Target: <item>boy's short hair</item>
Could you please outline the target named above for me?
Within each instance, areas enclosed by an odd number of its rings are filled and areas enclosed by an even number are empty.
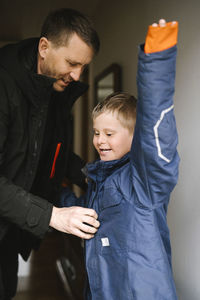
[[[92,118],[93,120],[99,116],[101,114],[107,112],[117,113],[117,117],[123,127],[127,128],[130,132],[133,132],[136,120],[136,113],[137,99],[133,96],[127,93],[117,92],[113,93],[106,97],[103,101],[98,103],[97,105],[93,110],[92,114]]]
[[[72,34],[76,33],[86,44],[92,48],[95,54],[97,54],[99,50],[100,44],[99,38],[97,33],[93,27],[91,20],[85,15],[73,9],[63,8],[58,10],[50,12],[46,18],[42,26],[41,31],[41,37],[45,37],[53,43],[55,47],[66,46]]]

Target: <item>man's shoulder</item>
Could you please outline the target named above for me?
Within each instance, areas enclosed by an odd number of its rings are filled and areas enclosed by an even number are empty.
[[[8,86],[9,86],[9,85],[14,83],[14,80],[8,71],[8,69],[7,71],[4,67],[0,65],[0,85],[5,87]]]
[[[30,39],[25,39],[15,43],[11,43],[7,44],[0,48],[0,66],[1,66],[5,69],[9,70],[10,73],[15,73],[15,69],[17,65],[18,64],[25,60],[27,56],[33,57],[31,56],[36,55],[38,44],[39,38],[28,38]]]

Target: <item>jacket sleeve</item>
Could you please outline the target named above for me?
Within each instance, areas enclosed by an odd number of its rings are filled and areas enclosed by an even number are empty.
[[[170,193],[176,184],[178,176],[178,171],[179,157],[176,149],[178,140],[174,112],[173,97],[174,93],[175,77],[176,55],[177,49],[176,45],[166,50],[152,53],[145,53],[142,46],[140,47],[139,54],[137,80],[138,94],[137,117],[134,137],[131,150],[132,172],[132,179],[138,204],[150,208],[155,208],[160,205],[168,202]]]
[[[78,197],[75,195],[69,187],[64,187],[61,193],[60,201],[58,205],[59,207],[63,207],[78,206],[85,207],[86,205],[86,201],[85,195]]]
[[[0,86],[0,240],[11,222],[16,225],[22,229],[26,230],[34,235],[39,238],[43,238],[45,234],[49,227],[49,223],[52,211],[52,204],[45,200],[31,194],[27,192],[20,187],[14,184],[11,179],[6,176],[4,171],[6,168],[5,164],[6,146],[9,141],[9,127],[11,120],[11,110],[8,99],[7,91],[2,83]]]

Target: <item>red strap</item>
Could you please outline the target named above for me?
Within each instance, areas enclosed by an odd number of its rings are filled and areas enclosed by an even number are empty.
[[[55,173],[55,166],[58,155],[60,150],[61,144],[62,143],[58,143],[57,145],[55,154],[53,163],[51,171],[50,178],[53,178]]]

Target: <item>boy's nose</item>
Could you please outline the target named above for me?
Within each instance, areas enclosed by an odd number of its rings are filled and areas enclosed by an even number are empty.
[[[98,140],[98,144],[101,145],[99,144],[104,144],[106,141],[105,137],[103,135],[99,135]]]

